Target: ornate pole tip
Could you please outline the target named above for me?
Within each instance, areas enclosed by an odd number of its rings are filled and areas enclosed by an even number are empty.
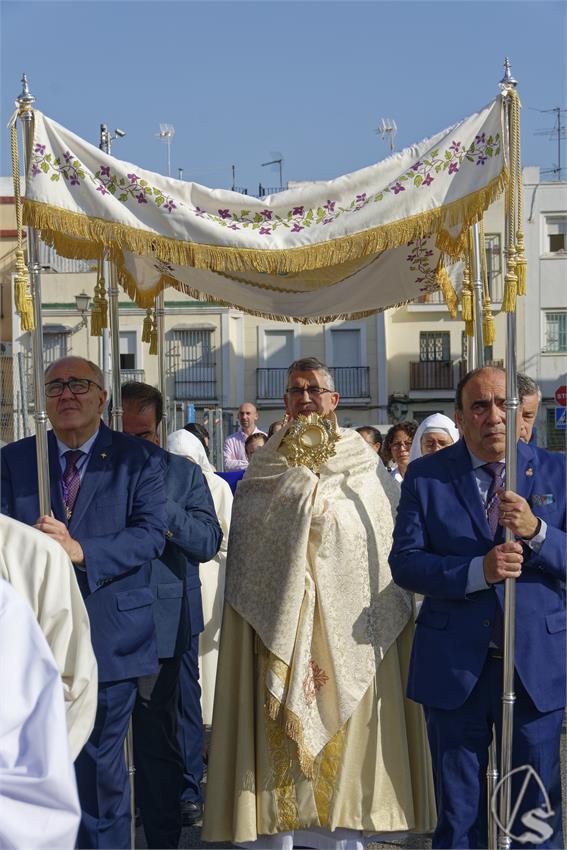
[[[34,96],[30,93],[27,76],[24,72],[21,79],[22,85],[22,91],[16,100],[16,104],[21,110],[30,109],[35,100]]]
[[[503,77],[500,82],[500,87],[503,91],[511,88],[515,88],[518,83],[513,77],[511,73],[511,65],[508,57],[505,57],[504,68],[505,73]]]

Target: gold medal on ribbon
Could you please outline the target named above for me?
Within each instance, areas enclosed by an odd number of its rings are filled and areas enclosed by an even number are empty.
[[[336,453],[335,444],[340,438],[333,422],[314,413],[305,416],[299,415],[292,422],[281,443],[290,466],[297,466],[304,465],[318,475],[320,467]]]

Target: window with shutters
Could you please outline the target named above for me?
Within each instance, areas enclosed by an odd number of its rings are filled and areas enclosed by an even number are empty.
[[[562,253],[567,251],[567,218],[565,215],[545,216],[545,236],[543,249],[544,253]]]
[[[216,366],[214,358],[213,341],[213,330],[207,329],[177,329],[172,331],[171,355],[175,381],[175,396],[176,400],[206,401],[215,400],[217,395],[216,388]]]

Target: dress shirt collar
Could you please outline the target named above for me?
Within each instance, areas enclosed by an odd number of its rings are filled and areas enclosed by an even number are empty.
[[[472,469],[476,470],[486,465],[487,461],[480,459],[475,455],[472,452],[467,445],[467,450],[471,459]],[[501,460],[502,463],[504,463],[505,459],[504,456]]]
[[[84,453],[88,457],[93,445],[99,434],[100,427],[92,436],[81,445],[76,448]],[[72,448],[65,444],[56,436],[59,457],[60,461],[64,461],[64,454]]]

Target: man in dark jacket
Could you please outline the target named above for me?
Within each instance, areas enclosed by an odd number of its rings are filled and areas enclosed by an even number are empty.
[[[202,750],[202,725],[198,676],[198,635],[203,629],[199,571],[199,563],[209,561],[219,551],[222,535],[209,490],[200,468],[184,458],[163,451],[165,459],[166,509],[167,517],[166,546],[162,555],[151,562],[151,584],[154,594],[154,615],[157,634],[160,669],[158,675],[140,678],[133,720],[137,797],[148,844],[152,848],[177,847],[181,828],[180,796],[183,778],[183,763],[177,737],[176,720],[181,657],[186,651],[194,652],[196,676],[193,685],[196,694],[194,728],[199,731],[193,744],[200,761]],[[162,396],[158,390],[145,383],[129,382],[122,387],[123,431],[154,443],[159,443],[158,431],[163,409]]]

